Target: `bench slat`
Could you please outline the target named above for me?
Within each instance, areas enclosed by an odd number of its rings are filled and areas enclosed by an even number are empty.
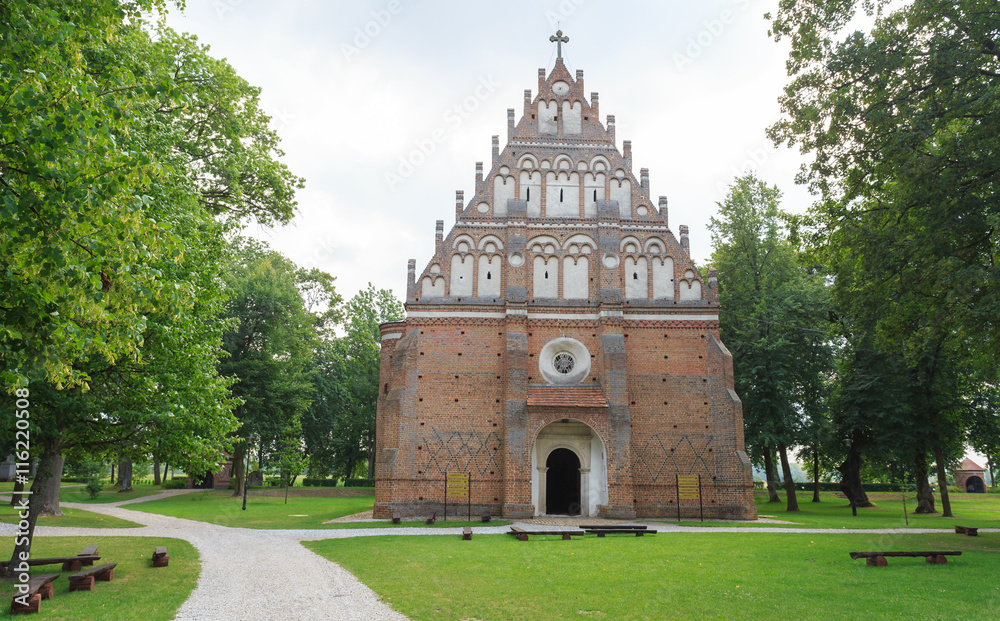
[[[68,580],[72,582],[78,580],[113,570],[116,567],[117,563],[111,563],[91,568],[68,576]]]

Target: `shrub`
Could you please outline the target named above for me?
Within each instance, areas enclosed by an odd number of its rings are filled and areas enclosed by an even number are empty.
[[[100,476],[95,475],[87,480],[86,486],[85,488],[89,495],[91,500],[95,500],[103,488],[101,482]]]
[[[344,487],[374,487],[375,483],[374,479],[346,479],[344,482]]]
[[[165,489],[182,489],[186,488],[187,484],[187,478],[175,477],[169,480],[165,480],[161,483],[161,487]]]

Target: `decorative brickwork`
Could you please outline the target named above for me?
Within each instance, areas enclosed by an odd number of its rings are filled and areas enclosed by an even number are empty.
[[[676,475],[701,474],[706,517],[754,518],[751,471],[744,449],[741,404],[733,389],[732,358],[718,337],[718,293],[714,273],[704,280],[690,259],[686,226],[676,238],[668,226],[666,197],[651,200],[647,170],[634,177],[630,141],[617,150],[613,117],[599,121],[596,92],[585,98],[582,70],[572,77],[559,56],[551,73],[540,72],[538,96],[526,92],[521,120],[509,109],[507,143],[501,151],[497,136],[491,165],[478,168],[471,200],[457,192],[456,223],[447,234],[439,221],[435,254],[421,271],[409,261],[405,321],[382,325],[381,395],[378,401],[375,516],[427,515],[444,507],[444,472],[471,472],[472,509],[510,518],[546,514],[548,506],[575,515],[627,518],[676,515]]]

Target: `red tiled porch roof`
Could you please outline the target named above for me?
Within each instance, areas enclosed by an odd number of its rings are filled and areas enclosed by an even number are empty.
[[[607,408],[608,404],[602,390],[599,386],[528,386],[528,392],[527,405],[537,407],[568,407]]]
[[[971,459],[965,458],[958,469],[962,471],[984,471],[984,468],[980,466],[971,460]]]

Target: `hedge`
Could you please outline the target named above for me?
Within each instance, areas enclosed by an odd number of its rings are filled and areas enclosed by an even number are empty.
[[[320,478],[310,478],[306,477],[308,478],[303,478],[303,485],[306,486],[331,487],[337,487],[338,479]]]
[[[344,482],[344,487],[374,487],[375,483],[374,479],[346,479]]]

